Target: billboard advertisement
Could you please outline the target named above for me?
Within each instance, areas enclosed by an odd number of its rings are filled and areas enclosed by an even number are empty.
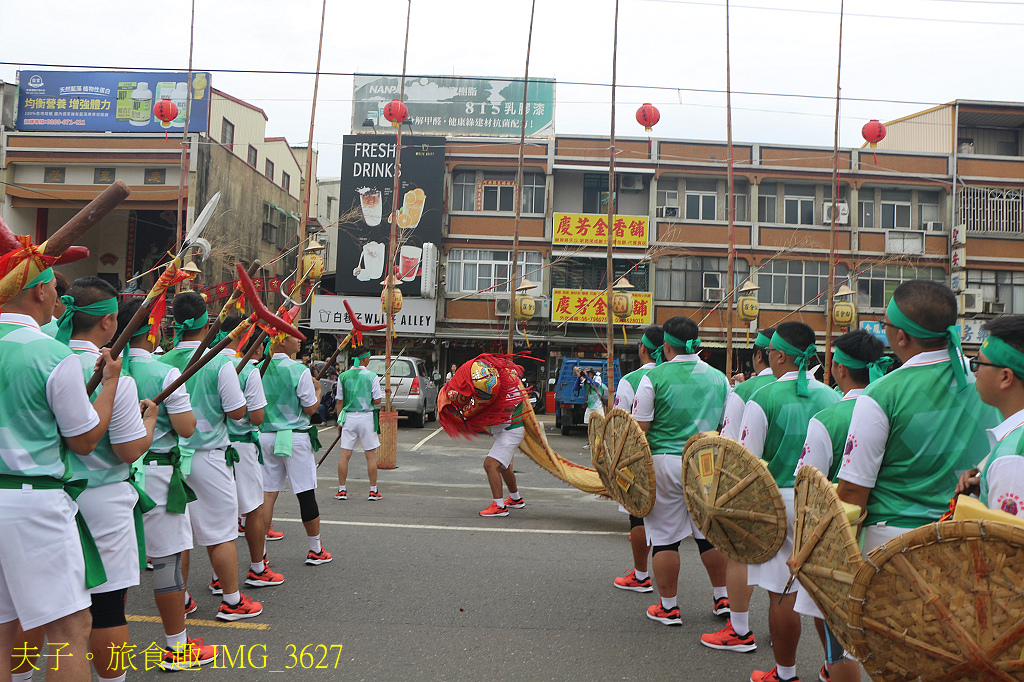
[[[604,325],[607,321],[606,291],[602,290],[580,289],[566,289],[554,288],[552,292],[552,322],[566,322]],[[632,314],[624,320],[613,318],[616,324],[641,325],[652,325],[652,294],[648,292],[637,292],[632,292],[634,303]]]
[[[184,132],[186,103],[191,93],[190,132],[203,132],[207,131],[211,76],[205,72],[193,72],[190,84],[187,72],[114,72],[20,71],[17,129],[22,131],[129,132]],[[177,106],[178,115],[166,124],[154,115],[153,105],[166,97]]]
[[[555,213],[553,217],[554,230],[552,243],[556,245],[577,246],[591,245],[606,247],[608,239],[607,215]],[[629,247],[644,248],[648,247],[649,231],[649,218],[645,216],[629,216],[615,215],[613,222],[613,247]]]
[[[491,79],[467,77],[421,76],[407,76],[405,83],[404,100],[409,110],[409,120],[416,134],[519,136],[523,109],[523,79]],[[368,119],[378,128],[391,126],[383,114],[384,105],[400,96],[400,76],[376,76],[356,74],[354,80],[353,113],[352,131],[361,131]],[[525,135],[533,136],[554,134],[554,79],[529,78]]]
[[[441,244],[445,142],[444,137],[402,136],[401,187],[397,199],[394,195],[396,135],[366,136],[344,136],[340,188],[335,291],[339,294],[381,295],[393,207],[397,204],[398,248],[395,270],[404,296],[417,296],[433,287],[423,287],[422,275],[436,277],[436,269],[429,263],[424,267],[424,253],[433,255]]]

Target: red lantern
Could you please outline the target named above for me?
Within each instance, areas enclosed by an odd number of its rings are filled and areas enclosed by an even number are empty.
[[[391,122],[392,126],[397,128],[407,119],[409,114],[408,109],[404,103],[398,99],[394,99],[385,106],[383,112],[386,119]]]
[[[170,124],[178,115],[178,107],[169,99],[164,98],[155,103],[153,107],[153,113],[156,118],[161,121],[162,128],[165,128],[165,140],[167,137],[166,129],[169,128]]]
[[[636,119],[638,123],[644,126],[646,132],[651,132],[654,125],[658,123],[660,119],[660,113],[656,107],[649,103],[644,103],[636,112]]]
[[[872,149],[876,148],[878,142],[882,141],[886,135],[886,126],[876,119],[871,120],[862,127],[862,136]],[[875,152],[874,157],[875,164],[877,165],[877,155]]]

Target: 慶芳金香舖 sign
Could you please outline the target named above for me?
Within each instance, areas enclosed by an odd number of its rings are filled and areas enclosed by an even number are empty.
[[[553,322],[569,322],[599,324],[605,324],[607,320],[607,304],[605,290],[591,290],[559,289],[552,289],[551,305]],[[652,318],[652,293],[633,291],[633,310],[631,315],[624,320],[614,317],[616,323],[635,325],[650,325]]]
[[[553,245],[586,245],[603,246],[607,244],[609,229],[606,215],[555,213],[553,219]],[[616,215],[612,221],[613,247],[629,247],[644,248],[648,247],[649,220],[647,216],[624,216]]]

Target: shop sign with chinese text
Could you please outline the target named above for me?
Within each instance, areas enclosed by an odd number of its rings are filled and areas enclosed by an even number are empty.
[[[555,213],[553,217],[553,245],[581,246],[585,245],[606,246],[608,238],[607,215]],[[613,244],[615,248],[631,247],[636,248],[644,248],[648,247],[649,220],[648,216],[634,216],[616,215],[612,222]]]
[[[607,303],[605,290],[569,289],[557,289],[552,290],[552,322],[568,322],[595,324],[605,324],[607,320]],[[616,324],[647,325],[652,324],[652,293],[631,291],[633,298],[633,314],[624,320],[614,319]]]

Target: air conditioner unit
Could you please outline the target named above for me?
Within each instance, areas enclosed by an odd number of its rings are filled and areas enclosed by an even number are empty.
[[[836,214],[836,225],[845,225],[849,224],[849,205],[845,202],[838,202],[838,210]],[[823,224],[831,224],[832,220],[832,210],[833,206],[832,202],[824,202],[822,208]]]
[[[679,218],[679,206],[661,206],[656,208],[656,216],[660,218]]]
[[[722,299],[724,295],[724,292],[722,288],[713,288],[705,287],[703,290],[703,302],[716,303]]]
[[[511,303],[510,298],[497,298],[495,301],[495,314],[499,317],[506,317],[510,315],[510,309]]]
[[[511,303],[510,298],[505,294],[501,295],[505,297],[495,299],[495,309],[497,317],[508,317],[510,313],[510,307]],[[535,298],[536,307],[534,319],[542,318],[547,320],[550,316],[550,299],[545,299]]]
[[[643,179],[642,175],[634,174],[625,174],[619,177],[619,188],[625,191],[632,191],[637,192],[643,190]]]
[[[997,301],[984,301],[983,306],[984,312],[988,314],[1005,314],[1005,303]]]
[[[977,289],[965,289],[959,296],[959,300],[960,314],[977,313],[983,312],[984,308],[984,304],[981,290]]]
[[[942,221],[924,221],[924,230],[931,232],[944,232],[944,225]]]
[[[718,289],[722,288],[722,277],[721,273],[715,272],[704,272],[702,279],[702,284],[705,289],[713,288]]]

